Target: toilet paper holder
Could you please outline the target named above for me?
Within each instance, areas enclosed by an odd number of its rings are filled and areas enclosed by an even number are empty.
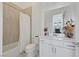
[[[38,37],[40,36],[36,36],[34,37]]]

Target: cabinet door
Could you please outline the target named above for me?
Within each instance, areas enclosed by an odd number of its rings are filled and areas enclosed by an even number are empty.
[[[41,42],[40,47],[40,56],[43,57],[53,57],[54,55],[54,48],[50,45],[46,43],[42,42],[44,43]]]
[[[74,51],[72,49],[68,49],[63,47],[56,47],[56,55],[54,56],[59,57],[70,57],[74,56]]]

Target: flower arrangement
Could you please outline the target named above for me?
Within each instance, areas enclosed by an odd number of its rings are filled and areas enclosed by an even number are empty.
[[[70,19],[66,22],[66,26],[64,26],[64,30],[66,30],[64,32],[65,36],[69,38],[73,38],[74,33],[74,29],[75,25],[73,23],[72,19]],[[69,22],[69,20],[70,20],[70,21]]]

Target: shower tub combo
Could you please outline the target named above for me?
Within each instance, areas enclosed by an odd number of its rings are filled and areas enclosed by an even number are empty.
[[[8,44],[3,46],[3,56],[8,57],[15,57],[19,56],[20,52],[19,54],[19,47],[18,42],[13,42],[15,43]]]

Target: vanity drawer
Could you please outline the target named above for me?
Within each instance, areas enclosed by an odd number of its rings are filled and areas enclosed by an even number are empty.
[[[63,47],[63,41],[61,41],[53,40],[53,45]]]
[[[53,45],[63,47],[63,41],[55,40],[45,40],[44,42],[50,45]]]
[[[48,44],[52,44],[53,42],[53,40],[44,40],[44,42]]]
[[[67,48],[71,49],[75,49],[75,44],[74,44],[71,42],[64,42],[64,47]]]

